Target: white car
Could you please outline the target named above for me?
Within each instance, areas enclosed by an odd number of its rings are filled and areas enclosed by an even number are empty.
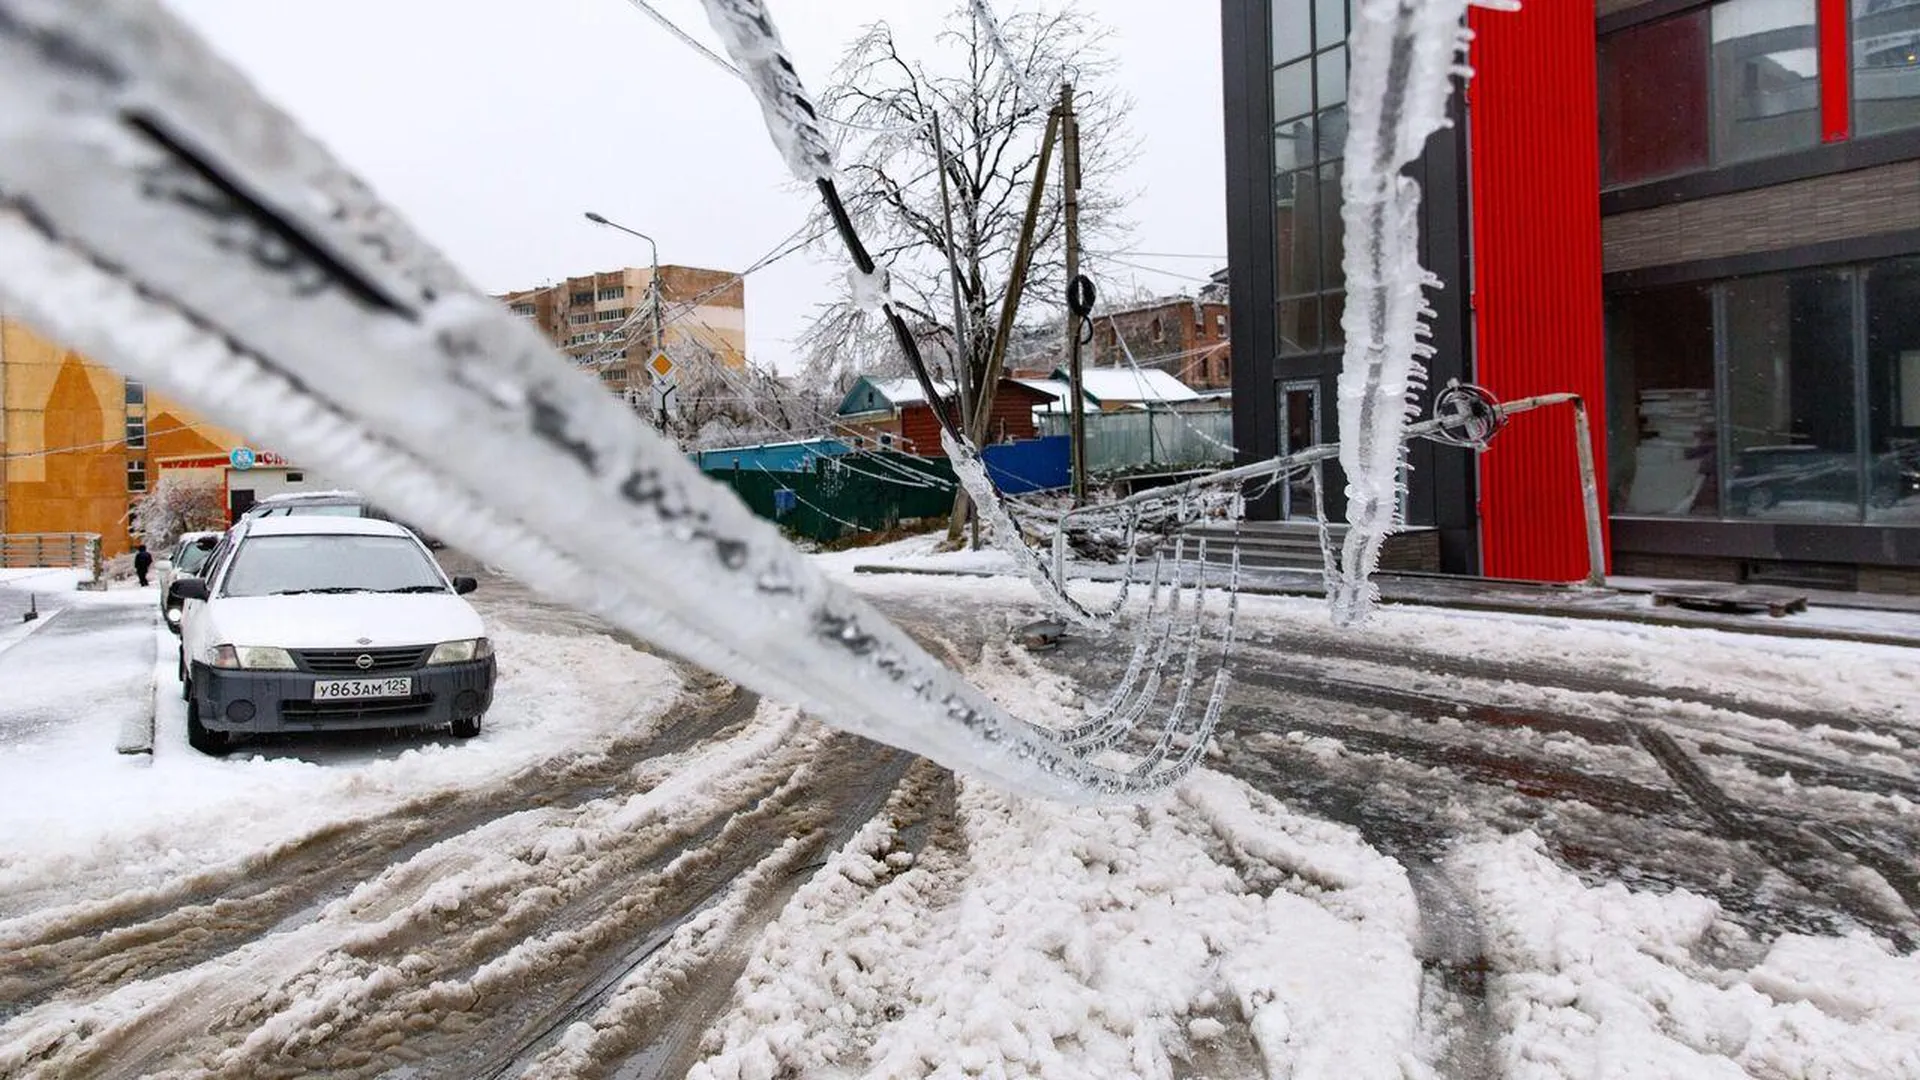
[[[461,739],[477,736],[493,695],[495,664],[482,619],[462,597],[477,587],[473,578],[447,578],[420,539],[400,524],[374,518],[300,515],[244,519],[225,536],[198,578],[181,579],[173,591],[183,602],[181,656],[191,746],[218,755],[248,733],[446,726]]]

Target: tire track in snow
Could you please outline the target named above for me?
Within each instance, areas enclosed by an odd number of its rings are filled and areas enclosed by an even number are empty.
[[[480,886],[451,906],[435,901],[433,880],[364,933],[335,934],[326,953],[275,975],[270,989],[166,1024],[165,1034],[189,1034],[188,1046],[168,1047],[149,1036],[142,1059],[123,1075],[413,1077],[475,1077],[515,1060],[599,997],[595,992],[664,932],[666,936],[742,876],[788,854],[785,849],[817,850],[871,813],[909,757],[848,736],[794,735],[781,728],[729,750],[712,748],[687,763],[696,771],[733,752],[718,779],[735,792],[720,809],[723,827],[690,835],[685,828],[636,847],[619,843],[633,809],[608,808],[602,836],[568,857],[575,865],[525,882],[489,881],[488,869],[449,863],[451,875],[472,877]],[[658,813],[671,815],[683,792],[655,793]],[[767,778],[740,786],[743,771]]]
[[[649,1009],[605,1009],[592,1020],[596,1035],[587,1059],[592,1068],[571,1070],[576,1074],[609,1076],[616,1080],[656,1080],[684,1076],[703,1053],[703,1037],[734,998],[736,984],[753,954],[753,944],[800,887],[824,866],[824,858],[791,875],[756,900],[745,915],[728,928],[726,940],[678,969],[673,994]],[[889,865],[917,866],[931,845],[939,847],[957,863],[964,858],[964,840],[957,820],[953,776],[949,771],[924,760],[914,760],[880,811],[889,818],[895,838],[888,854]],[[843,848],[859,826],[837,835],[826,854]],[[886,890],[892,877],[875,886]]]
[[[530,809],[566,809],[612,793],[641,763],[676,753],[745,722],[758,699],[705,676],[705,690],[683,698],[691,708],[669,710],[682,717],[660,734],[615,742],[595,757],[537,764],[495,785],[440,793],[406,803],[375,819],[337,822],[228,866],[207,870],[130,901],[118,898],[88,905],[26,934],[0,936],[0,950],[11,958],[0,979],[0,1022],[58,995],[72,998],[101,993],[127,982],[180,970],[269,933],[294,928],[361,883],[437,844],[471,832],[510,814]]]

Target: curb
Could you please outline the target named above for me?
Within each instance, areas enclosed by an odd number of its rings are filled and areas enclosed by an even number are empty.
[[[160,681],[157,676],[162,651],[156,643],[155,657],[148,670],[149,686],[145,699],[146,707],[140,714],[123,720],[116,739],[115,750],[120,755],[152,755],[154,745]],[[156,615],[154,630],[158,634]]]
[[[1660,611],[1604,610],[1517,603],[1469,597],[1455,599],[1397,598],[1383,594],[1379,603],[1389,606],[1421,607],[1633,624],[1684,629],[1704,629],[1749,635],[1810,640],[1822,640],[1904,648],[1920,648],[1920,635],[1899,635],[1841,628],[1799,626],[1776,619],[1748,624],[1717,620],[1711,617],[1691,617],[1669,610]],[[1023,580],[1019,575],[977,570],[956,570],[864,564],[854,566],[854,574],[984,578],[1013,578]],[[1308,598],[1324,598],[1324,592],[1310,586],[1292,587],[1268,584],[1241,584],[1239,592],[1250,595]],[[1620,595],[1645,595],[1636,591],[1607,590]],[[1085,578],[1089,582],[1115,581],[1119,579]]]

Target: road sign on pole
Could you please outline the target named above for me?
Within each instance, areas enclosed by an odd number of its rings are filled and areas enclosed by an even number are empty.
[[[672,359],[663,352],[657,352],[648,363],[648,368],[652,373],[656,384],[663,381],[670,383],[674,382],[674,376],[677,366]]]

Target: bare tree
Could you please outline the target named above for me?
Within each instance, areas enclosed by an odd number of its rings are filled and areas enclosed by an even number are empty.
[[[892,297],[920,332],[936,362],[965,362],[975,386],[983,376],[1011,271],[1046,126],[1064,80],[1073,83],[1082,133],[1081,233],[1086,241],[1122,232],[1120,213],[1127,201],[1110,184],[1131,141],[1122,122],[1130,102],[1106,83],[1114,67],[1103,47],[1108,33],[1074,7],[1009,15],[998,29],[1004,54],[964,1],[950,14],[936,56],[946,64],[935,71],[902,54],[890,25],[881,21],[867,28],[845,54],[822,101],[828,113],[840,119],[842,190],[851,217],[880,264],[890,269]],[[824,306],[802,339],[809,381],[841,388],[859,374],[904,374],[904,363],[878,314],[859,304],[850,285],[838,301]],[[1035,253],[1021,305],[1041,322],[1064,307],[1062,196],[1058,184],[1050,180],[1035,232]],[[944,139],[946,180],[952,207],[952,229],[947,227],[932,120],[937,116]],[[957,261],[966,333],[955,330],[948,249]]]
[[[218,530],[225,527],[227,515],[223,487],[216,478],[186,474],[163,475],[154,488],[134,501],[131,510],[144,542],[153,550],[165,551],[185,532]]]
[[[675,407],[667,418],[665,430],[684,448],[692,450],[796,440],[826,434],[823,416],[827,405],[820,392],[807,389],[763,366],[753,364],[695,334],[672,339],[665,350],[676,364]],[[635,407],[653,420],[654,399],[644,380],[634,385]]]

